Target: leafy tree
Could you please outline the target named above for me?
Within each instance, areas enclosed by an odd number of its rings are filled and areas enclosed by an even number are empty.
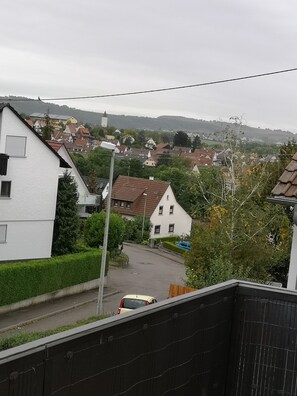
[[[99,140],[105,137],[106,132],[105,128],[98,126],[96,126],[90,129],[90,134],[94,137]]]
[[[87,156],[77,153],[72,153],[71,156],[72,159],[78,169],[82,175],[88,175],[93,168],[88,160]]]
[[[88,246],[93,247],[98,247],[103,244],[104,237],[105,219],[105,212],[101,211],[100,213],[93,213],[86,221],[84,231],[84,239]],[[109,226],[108,244],[107,248],[112,254],[116,254],[118,251],[118,247],[122,244],[124,236],[125,228],[125,221],[119,214],[115,213],[110,213]]]
[[[178,131],[174,136],[173,140],[173,144],[174,146],[183,147],[191,147],[191,141],[187,133],[183,131]]]
[[[88,177],[87,182],[88,189],[90,193],[94,193],[96,194],[98,190],[97,178],[96,171],[93,169],[92,169]]]
[[[20,115],[23,119],[27,120],[30,119],[30,116],[27,114],[23,112],[21,112]]]
[[[188,254],[186,259],[188,282],[195,287],[203,287],[210,284],[216,279],[220,280],[222,275],[226,277],[242,277],[260,281],[274,280],[280,273],[284,274],[290,252],[291,227],[290,222],[283,207],[266,203],[267,193],[271,187],[271,179],[275,182],[275,169],[269,165],[247,165],[242,162],[239,150],[237,136],[233,134],[232,130],[226,130],[223,143],[227,154],[225,168],[217,174],[212,184],[211,180],[201,175],[197,179],[197,183],[192,186],[194,194],[200,191],[199,206],[205,199],[204,214],[207,225],[198,227],[192,236],[192,251]]]
[[[114,173],[116,178],[119,175],[125,175],[133,177],[138,177],[143,178],[144,176],[144,166],[141,160],[140,160],[136,158],[131,158],[127,159],[121,159],[120,161],[116,161],[115,164],[115,169]]]
[[[284,172],[283,171],[288,164],[289,164],[292,159],[293,155],[297,152],[297,143],[295,139],[294,138],[290,140],[289,139],[288,143],[281,146],[279,151],[280,167],[283,170],[280,172]]]
[[[71,175],[66,171],[61,179],[59,179],[56,209],[56,215],[54,225],[52,249],[52,255],[62,255],[75,252],[76,248],[76,243],[79,232],[79,219],[77,203],[78,199],[77,187]]]
[[[144,228],[143,239],[142,237],[143,216],[137,216],[132,220],[125,220],[126,225],[125,230],[125,234],[124,239],[127,241],[132,241],[137,243],[141,243],[142,241],[143,240],[148,240],[149,238],[151,226],[150,220],[147,218],[144,219]]]
[[[157,166],[159,167],[163,165],[166,166],[171,166],[172,157],[170,153],[169,152],[167,153],[165,152],[160,155],[157,162]]]
[[[265,209],[254,208],[253,213],[249,210],[243,210],[238,214],[236,224],[228,209],[217,206],[211,208],[209,223],[197,225],[191,237],[191,243],[192,251],[186,255],[186,264],[187,282],[190,286],[199,288],[234,278],[266,282],[284,280],[277,276],[277,269],[280,261],[284,263],[284,258],[289,256],[289,238],[290,228],[282,207],[275,205],[266,204]],[[273,230],[278,234],[277,242],[272,242],[268,237]]]
[[[145,146],[146,142],[146,136],[145,131],[139,131],[137,134],[135,144],[134,142],[134,146],[141,148],[143,148]]]

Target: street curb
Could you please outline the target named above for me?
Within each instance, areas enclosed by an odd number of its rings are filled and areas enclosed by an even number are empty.
[[[41,315],[31,319],[12,325],[0,329],[0,334],[17,328],[26,326],[27,325],[38,321],[56,315],[87,304],[92,302],[97,301],[97,298],[94,298],[89,300],[70,306],[66,307],[62,309],[51,312],[47,314]],[[121,292],[120,290],[116,290],[116,291],[108,293],[103,296],[103,298],[112,296]]]

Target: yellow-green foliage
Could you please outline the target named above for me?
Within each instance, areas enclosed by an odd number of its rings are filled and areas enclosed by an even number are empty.
[[[94,249],[86,252],[59,256],[54,258],[9,264],[4,264],[0,266],[0,306],[11,304],[17,302],[40,295],[58,290],[95,279],[100,276],[101,250]],[[107,272],[108,265],[107,264],[106,269]]]
[[[186,252],[186,250],[182,248],[181,248],[174,243],[173,242],[165,241],[163,243],[163,247],[166,249],[170,250],[179,254],[184,255]]]

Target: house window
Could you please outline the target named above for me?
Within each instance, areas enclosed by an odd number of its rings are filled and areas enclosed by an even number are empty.
[[[125,206],[125,202],[124,201],[120,201],[120,206],[123,207]]]
[[[7,225],[0,225],[0,243],[4,243],[6,242],[7,232]]]
[[[169,199],[169,195],[167,195],[167,202]]]
[[[26,137],[18,136],[12,136],[8,135],[6,138],[6,142],[5,153],[9,155],[9,156],[20,157],[25,157],[26,151],[26,147],[27,139]]]
[[[169,224],[169,228],[168,231],[169,233],[173,233],[174,231],[174,224]]]
[[[114,206],[118,206],[118,201],[116,199],[114,202]]]
[[[174,210],[174,205],[171,205],[170,207],[169,214],[173,214]]]
[[[3,197],[10,197],[11,185],[11,181],[2,181],[1,186],[0,196]]]
[[[163,213],[163,206],[159,206],[159,215],[162,215]]]
[[[160,230],[161,226],[160,225],[156,225],[154,229],[154,234],[160,234]]]
[[[128,202],[127,201],[126,207],[129,208],[131,207],[131,204]]]

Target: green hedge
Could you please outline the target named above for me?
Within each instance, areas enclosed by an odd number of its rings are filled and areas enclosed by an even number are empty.
[[[87,252],[54,257],[55,258],[8,264],[4,264],[0,265],[0,306],[11,304],[17,302],[40,295],[99,278],[100,274],[101,254],[101,250],[93,250]],[[106,264],[106,274],[108,269],[109,255]]]
[[[185,250],[185,249],[179,247],[174,243],[166,241],[163,242],[163,247],[166,249],[173,251],[179,254],[184,255],[186,251]]]

